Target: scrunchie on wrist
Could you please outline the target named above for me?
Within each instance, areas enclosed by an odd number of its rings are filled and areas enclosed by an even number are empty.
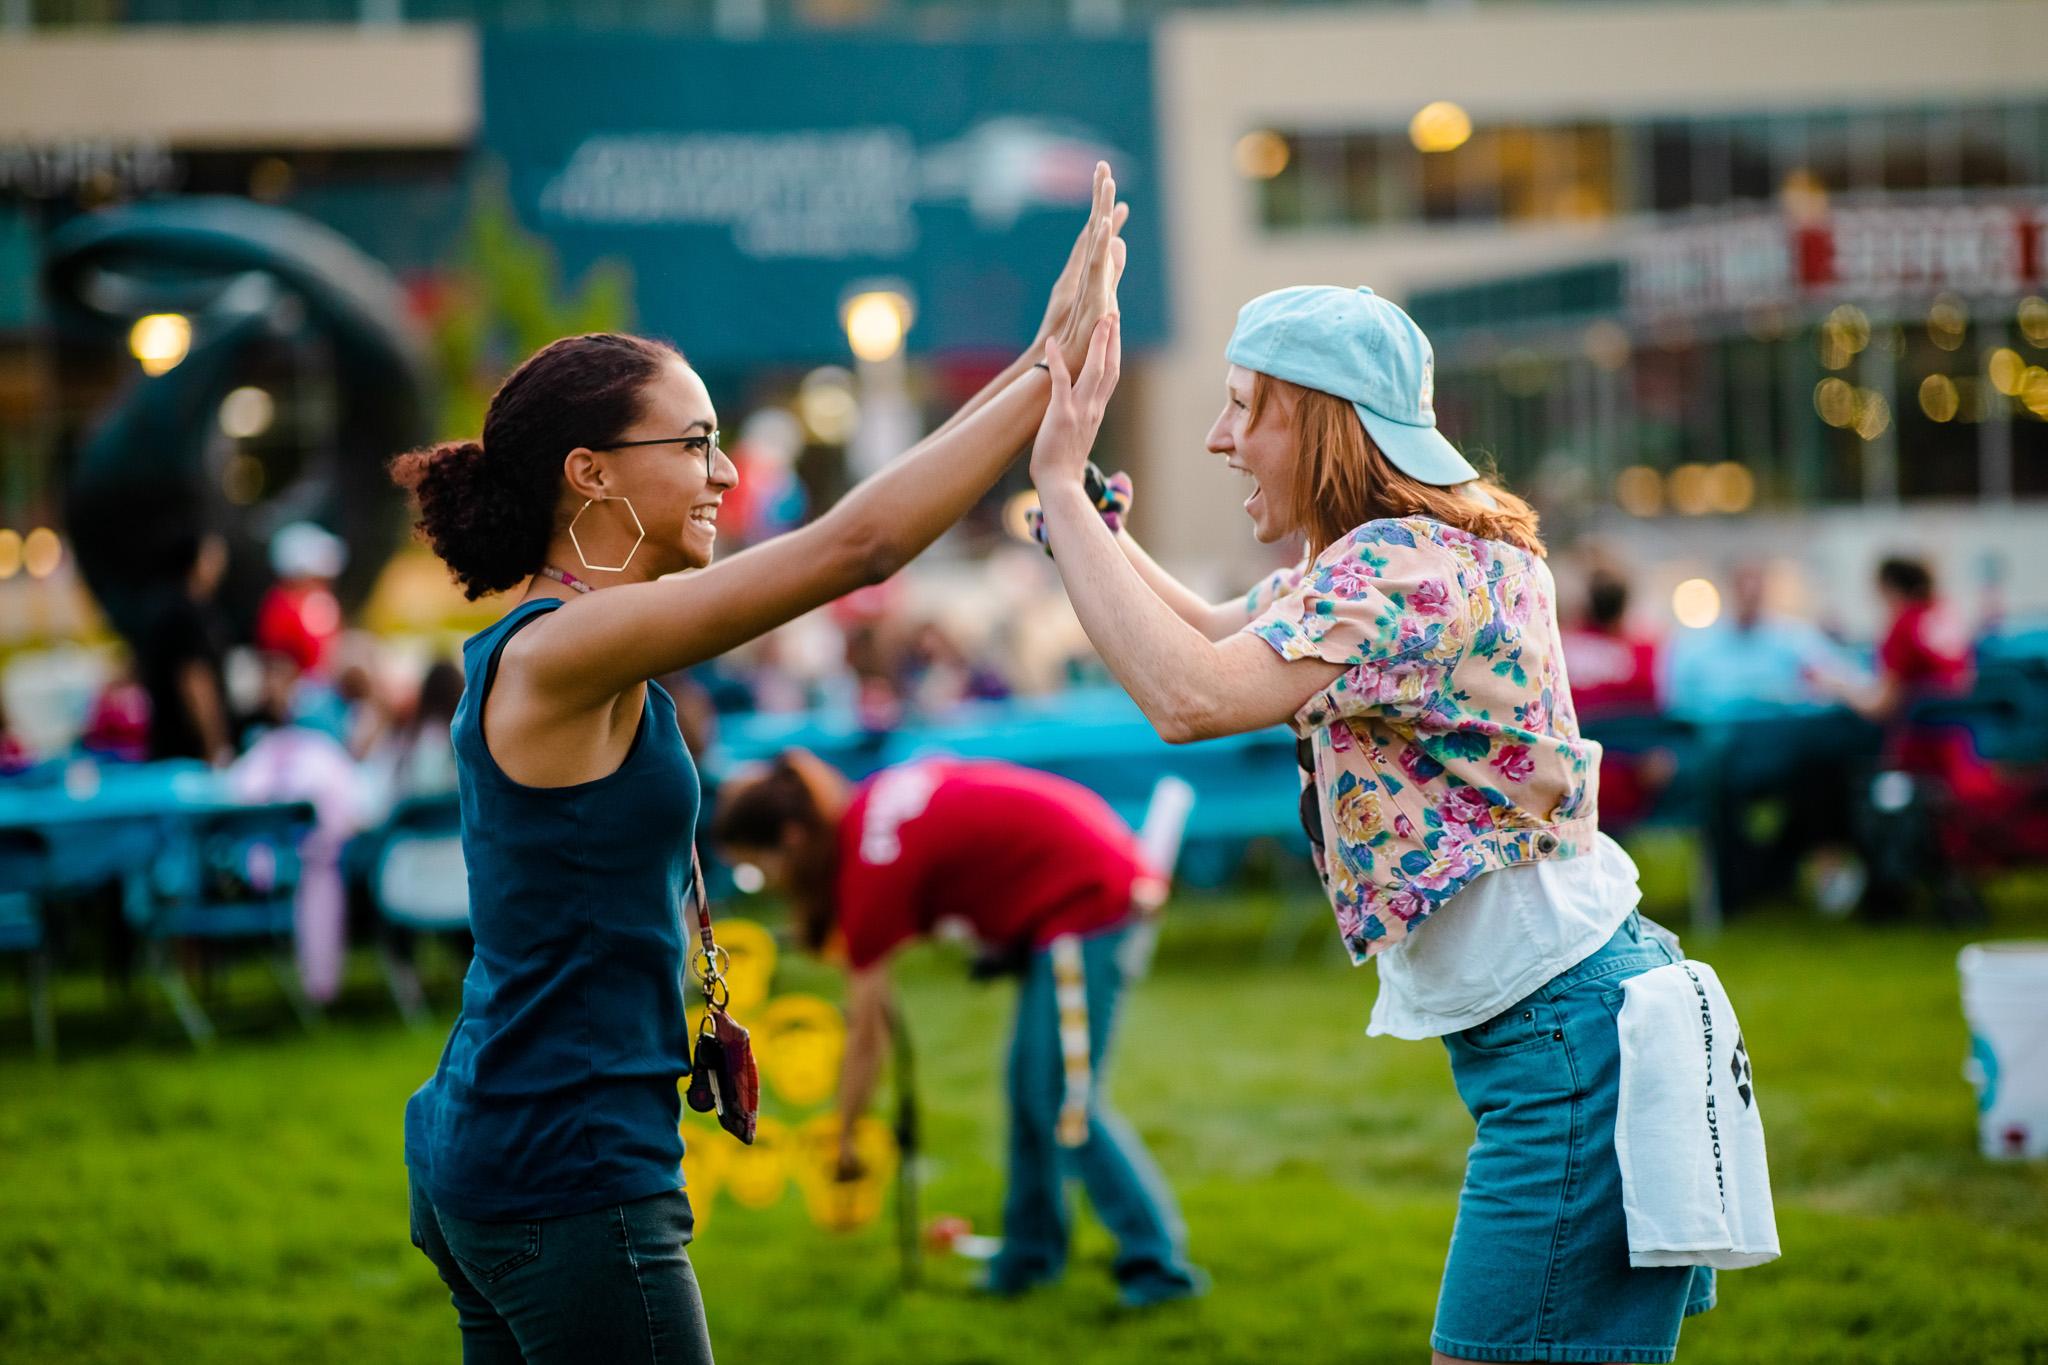
[[[1084,490],[1089,494],[1105,524],[1113,533],[1121,531],[1134,499],[1134,485],[1129,475],[1121,471],[1106,477],[1091,461],[1084,470]],[[1025,514],[1032,538],[1051,556],[1042,508],[1033,506]]]

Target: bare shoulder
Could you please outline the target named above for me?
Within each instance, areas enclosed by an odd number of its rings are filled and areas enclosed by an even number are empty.
[[[644,684],[636,684],[620,692],[597,697],[548,685],[561,641],[548,639],[550,621],[536,621],[506,643],[481,712],[485,746],[498,767],[515,782],[532,787],[559,787],[590,781],[615,769],[629,746],[644,697]],[[547,613],[551,617],[569,606]]]

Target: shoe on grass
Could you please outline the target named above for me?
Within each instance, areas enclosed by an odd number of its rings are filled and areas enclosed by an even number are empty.
[[[1206,1272],[1197,1267],[1187,1267],[1181,1271],[1170,1272],[1151,1268],[1120,1278],[1118,1298],[1126,1309],[1140,1310],[1204,1296],[1211,1288],[1211,1280]]]

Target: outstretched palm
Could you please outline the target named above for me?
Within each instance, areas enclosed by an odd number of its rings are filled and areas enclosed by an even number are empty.
[[[1043,318],[1035,336],[1032,351],[1041,352],[1046,341],[1064,335],[1071,321],[1097,225],[1097,216],[1091,202],[1091,211],[1075,240],[1061,272],[1051,289]],[[1120,235],[1130,215],[1130,204],[1118,202],[1112,212],[1111,235]]]
[[[1078,484],[1121,370],[1120,318],[1113,312],[1097,321],[1079,374],[1071,377],[1059,346],[1048,346],[1046,358],[1052,385],[1047,411],[1033,446],[1030,469],[1034,484],[1042,490],[1062,481]]]
[[[1081,368],[1097,322],[1118,312],[1117,287],[1125,265],[1125,246],[1118,234],[1128,215],[1128,206],[1116,203],[1116,185],[1107,163],[1097,163],[1089,219],[1075,243],[1066,266],[1053,289],[1040,338],[1056,342],[1070,370]]]

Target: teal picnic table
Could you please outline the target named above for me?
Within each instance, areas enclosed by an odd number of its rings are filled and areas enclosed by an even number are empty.
[[[103,763],[83,757],[68,764],[50,764],[35,773],[0,783],[0,830],[29,831],[42,837],[48,849],[46,892],[75,892],[106,884],[147,866],[179,819],[241,808],[248,804],[233,797],[224,776],[193,760],[139,764]]]
[[[213,1032],[162,950],[164,940],[184,937],[259,938],[288,943],[291,931],[291,900],[298,881],[297,844],[313,823],[312,807],[303,801],[251,801],[237,795],[226,775],[193,761],[109,765],[81,757],[0,782],[0,843],[40,854],[7,860],[8,878],[26,884],[0,886],[1,891],[28,902],[47,942],[50,929],[46,908],[52,898],[76,895],[109,885],[121,886],[123,916],[150,948],[152,969],[194,1041],[204,1041]],[[223,856],[247,859],[255,874],[244,900],[223,904],[215,890]],[[281,980],[295,1007],[306,1014],[293,982]]]

